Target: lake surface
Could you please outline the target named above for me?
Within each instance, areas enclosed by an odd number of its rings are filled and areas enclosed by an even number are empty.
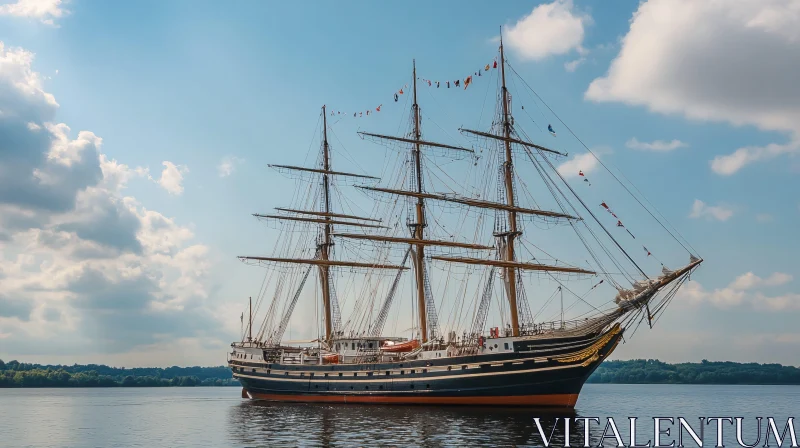
[[[543,446],[532,417],[543,417],[551,429],[554,416],[541,411],[505,409],[407,407],[364,405],[261,404],[240,399],[240,388],[228,387],[186,388],[0,389],[0,447],[184,447],[330,446]],[[590,431],[594,440],[602,433],[607,417],[614,417],[626,444],[628,440],[628,416],[639,416],[638,443],[644,443],[653,437],[653,416],[684,417],[695,427],[699,427],[697,417],[744,417],[745,442],[752,444],[756,439],[756,416],[775,417],[782,432],[787,417],[800,415],[800,386],[590,385],[585,386],[576,409],[577,416],[599,417],[603,426]],[[706,427],[705,446],[715,446],[716,423]],[[734,426],[724,430],[726,446],[736,446]],[[582,446],[583,433],[573,429],[572,446]],[[672,437],[663,437],[662,444],[677,438],[677,425],[672,425]],[[563,447],[563,426],[559,426],[556,435]],[[689,437],[684,437],[685,446],[696,446]],[[614,446],[612,439],[605,446]]]

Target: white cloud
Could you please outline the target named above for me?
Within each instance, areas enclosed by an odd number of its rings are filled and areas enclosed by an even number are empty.
[[[791,281],[794,278],[789,274],[778,272],[773,273],[771,276],[765,279],[759,277],[751,272],[748,272],[738,277],[731,283],[730,287],[737,290],[746,290],[761,286],[777,286],[785,284]]]
[[[757,222],[762,223],[766,223],[774,221],[774,217],[772,215],[768,214],[757,214],[755,218]]]
[[[586,57],[581,57],[575,60],[571,61],[570,61],[564,64],[565,70],[569,72],[575,72],[580,65],[586,61]]]
[[[13,85],[14,89],[0,91],[0,99],[7,103],[8,110],[4,110],[3,114],[13,113],[24,116],[30,116],[34,114],[38,116],[45,111],[57,108],[58,104],[53,95],[44,91],[42,83],[42,75],[32,70],[32,63],[34,59],[34,54],[21,48],[12,48],[6,49],[4,43],[0,40],[0,82],[8,83],[4,85]]]
[[[109,160],[105,154],[100,154],[99,164],[103,174],[103,180],[106,188],[112,191],[118,192],[126,186],[129,180],[135,177],[143,177],[153,181],[148,168],[138,167],[131,169],[126,165],[118,162],[114,159]]]
[[[745,166],[753,162],[772,159],[784,154],[796,154],[800,149],[800,140],[796,140],[785,144],[778,144],[772,143],[762,147],[756,146],[751,146],[740,148],[728,155],[716,156],[710,163],[712,171],[721,175],[730,175],[735,173]]]
[[[208,346],[222,347],[228,323],[218,319],[220,303],[206,304],[211,292],[209,248],[194,241],[192,229],[123,195],[126,186],[133,178],[151,178],[147,168],[128,166],[101,153],[102,140],[90,131],[80,131],[74,139],[67,124],[51,122],[59,103],[41,87],[41,76],[30,68],[34,55],[22,49],[6,50],[0,41],[0,181],[0,339],[0,356],[89,356],[98,361],[110,353],[123,360],[126,353],[150,351],[163,337],[208,354]],[[183,168],[166,161],[159,184],[180,193]]]
[[[760,293],[757,293],[754,299],[754,306],[758,308],[765,309],[771,311],[785,311],[800,310],[800,294],[796,294],[790,293],[778,296],[768,297]]]
[[[587,152],[582,154],[576,155],[558,166],[558,172],[563,176],[567,178],[575,177],[579,176],[580,171],[587,175],[596,169],[599,165],[597,158],[592,154]]]
[[[566,54],[574,50],[584,57],[587,52],[582,46],[584,35],[584,27],[591,22],[591,18],[576,11],[571,0],[557,0],[551,3],[542,4],[535,7],[530,14],[518,20],[515,24],[508,26],[504,32],[504,37],[509,46],[519,54],[521,58],[532,60],[540,60],[550,55]],[[577,67],[576,63],[573,68]]]
[[[734,213],[732,209],[720,205],[714,206],[706,205],[703,201],[696,199],[693,204],[691,212],[689,216],[691,218],[703,218],[711,220],[712,219],[720,221],[725,221],[732,217]]]
[[[180,165],[176,165],[168,160],[161,163],[164,167],[160,178],[158,182],[165,190],[174,195],[181,195],[183,192],[183,174],[190,172],[187,167]]]
[[[688,144],[676,139],[670,141],[658,140],[651,142],[640,142],[636,137],[629,139],[626,143],[626,147],[638,150],[660,152],[667,152],[684,147],[688,147]]]
[[[80,131],[77,139],[73,140],[69,139],[70,128],[64,123],[57,124],[45,123],[45,126],[52,135],[53,139],[50,150],[47,156],[48,158],[64,165],[69,166],[76,162],[80,162],[85,148],[93,146],[99,148],[102,143],[102,139],[96,136],[92,132],[86,131]],[[31,122],[28,127],[31,128]]]
[[[235,156],[227,156],[223,158],[218,166],[218,172],[220,177],[227,177],[231,175],[236,169],[238,165],[244,162],[244,160]]]
[[[773,287],[783,285],[793,280],[792,276],[786,273],[776,272],[766,278],[762,278],[748,271],[735,279],[728,286],[710,291],[706,291],[698,281],[690,281],[679,293],[682,299],[694,304],[707,302],[719,308],[731,308],[746,304],[760,311],[780,311],[794,309],[800,309],[800,295],[788,293],[780,296],[768,297],[759,291],[754,294],[747,292],[759,287]]]
[[[748,164],[800,151],[800,85],[796,81],[796,75],[800,70],[800,59],[794,56],[800,53],[800,0],[741,0],[737,1],[649,0],[640,4],[632,19],[629,31],[623,39],[621,49],[605,76],[594,80],[584,95],[591,101],[616,101],[646,107],[654,112],[683,115],[689,119],[726,122],[736,125],[753,125],[763,130],[785,132],[791,140],[787,143],[737,149],[732,154],[715,158],[711,163],[714,173],[730,175]]]
[[[18,0],[14,3],[0,5],[0,16],[4,15],[17,17],[39,19],[43,24],[55,25],[54,20],[62,17],[69,13],[62,5],[65,2],[61,0]]]

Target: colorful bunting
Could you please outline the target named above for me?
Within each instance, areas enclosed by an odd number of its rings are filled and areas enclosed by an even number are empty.
[[[615,226],[624,228],[629,235],[634,239],[636,239],[636,237],[624,226],[620,220],[618,220],[617,225]]]
[[[427,84],[429,87],[433,87],[434,83],[436,88],[441,88],[442,82],[449,89],[452,83],[455,87],[459,87],[463,86],[465,90],[475,82],[474,76],[483,77],[482,72],[492,69],[497,69],[498,65],[496,57],[491,63],[487,64],[480,69],[463,79],[448,80],[442,81],[436,81],[421,77],[416,78],[422,81],[423,85]],[[365,111],[353,112],[353,118],[368,116],[377,112],[381,112],[381,104],[373,110],[371,109]],[[407,84],[393,94],[394,102],[399,102],[399,96],[406,94]],[[350,112],[336,111],[331,111],[331,116],[337,115],[348,116]],[[551,128],[551,134],[555,134]]]
[[[603,207],[613,216],[616,218],[618,218],[617,216],[609,207],[605,202],[602,202],[601,205]]]
[[[591,184],[589,180],[588,179],[582,171],[583,170],[579,170],[579,173],[578,173],[580,177],[583,177],[584,182],[588,183],[589,186],[591,186]]]

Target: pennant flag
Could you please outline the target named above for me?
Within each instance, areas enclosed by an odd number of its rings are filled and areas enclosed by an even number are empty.
[[[380,112],[382,105],[383,104],[379,105],[376,109],[376,112]]]
[[[460,80],[455,80],[454,83],[455,87],[460,87]]]
[[[441,87],[440,86],[440,82],[438,81],[436,81],[437,88]]]
[[[477,72],[477,74],[479,77],[483,75],[481,74],[482,72],[480,70]]]
[[[431,85],[432,87],[432,82],[429,80],[427,80],[427,82],[430,88]]]
[[[359,117],[363,117],[363,112],[359,112]]]
[[[497,61],[495,60],[493,64],[493,68],[495,68],[496,70],[497,66]]]
[[[354,113],[353,117],[355,118],[357,114],[358,113]]]
[[[464,89],[466,90],[469,85],[470,84],[472,80],[472,76],[468,76],[464,81]]]
[[[484,70],[487,71],[490,69],[490,65],[488,64],[486,65]]]
[[[446,81],[446,84],[447,88],[450,88],[450,81]]]
[[[623,227],[624,229],[624,225],[621,222],[619,219],[616,225],[618,227]]]
[[[601,280],[590,289],[594,289],[600,285],[603,284],[604,280]]]
[[[398,95],[396,92],[394,95],[394,101],[397,102],[398,100]]]
[[[652,255],[650,251],[644,246],[643,247],[644,250],[647,254],[647,256],[651,256]]]
[[[618,219],[617,215],[613,212],[605,202],[602,202],[601,205],[603,207],[614,217]]]
[[[404,94],[403,89],[401,88],[398,93],[401,95]]]
[[[548,131],[554,136],[556,136],[556,132],[555,132],[550,124],[548,124]]]
[[[579,176],[584,177],[585,177],[585,174],[581,171],[583,170],[579,170]]]

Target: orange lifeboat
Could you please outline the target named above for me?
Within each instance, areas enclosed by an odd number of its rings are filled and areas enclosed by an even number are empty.
[[[323,362],[323,363],[328,364],[338,364],[339,362],[339,355],[337,354],[328,354],[322,356]]]
[[[421,346],[418,340],[411,340],[405,342],[389,345],[383,344],[385,345],[381,347],[381,351],[385,352],[394,353],[409,352]]]

